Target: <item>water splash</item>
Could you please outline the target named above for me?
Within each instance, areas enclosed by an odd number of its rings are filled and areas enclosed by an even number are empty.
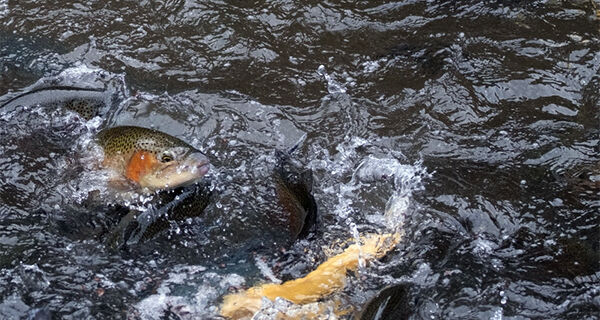
[[[281,280],[276,277],[271,269],[266,263],[261,256],[257,256],[255,259],[256,266],[258,267],[262,274],[272,282],[275,283],[281,283]]]
[[[8,0],[0,0],[0,18],[2,18],[8,15],[9,11],[9,9]]]
[[[359,273],[365,269],[366,265],[365,259],[364,257],[364,253],[361,245],[360,247],[359,245],[359,253],[358,266],[357,273]],[[357,244],[361,244],[360,234],[356,225],[354,222],[350,222],[349,225],[351,232],[352,235],[354,239]]]
[[[215,317],[218,311],[214,303],[217,298],[228,290],[241,287],[245,283],[246,279],[236,274],[221,275],[213,272],[207,272],[207,269],[201,266],[181,266],[175,267],[157,289],[155,294],[150,295],[139,302],[130,310],[129,315],[138,317],[142,319],[162,319],[169,314],[175,315],[180,319],[187,319],[210,318]]]
[[[341,84],[332,78],[332,76],[327,73],[324,65],[320,65],[317,70],[317,73],[323,77],[327,82],[327,89],[330,94],[342,93],[346,93],[346,88]]]

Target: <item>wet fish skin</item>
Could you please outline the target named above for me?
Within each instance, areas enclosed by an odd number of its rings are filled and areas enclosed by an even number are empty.
[[[401,320],[408,319],[413,313],[414,308],[411,305],[411,299],[409,295],[410,289],[410,285],[405,283],[387,287],[378,292],[375,297],[368,301],[361,311],[355,317],[356,320]]]
[[[201,179],[207,173],[209,166],[209,160],[203,153],[179,139],[157,130],[133,126],[119,126],[102,130],[97,136],[98,144],[104,149],[104,156],[103,165],[108,168],[114,170],[118,176],[124,177],[143,188],[150,190],[167,189],[190,184]]]
[[[288,154],[278,150],[276,152],[277,164],[274,170],[274,174],[277,196],[280,204],[285,210],[284,214],[288,214],[288,227],[293,234],[293,238],[305,238],[309,233],[311,228],[315,225],[318,212],[316,201],[312,193],[313,178],[311,169],[303,169],[303,165],[296,161]]]
[[[186,219],[201,216],[211,200],[213,193],[210,187],[210,181],[206,180],[200,182],[192,185],[177,188],[173,190],[163,191],[157,194],[156,204],[151,208],[143,212],[136,210],[131,210],[123,217],[118,225],[114,227],[106,239],[106,244],[113,249],[122,249],[129,243],[143,242],[151,239],[157,234],[170,226],[170,221],[182,221]]]
[[[312,193],[312,171],[304,168],[301,163],[293,160],[289,154],[277,151],[276,155],[277,161],[272,173],[272,179],[264,180],[269,184],[275,184],[271,196],[265,196],[265,201],[273,201],[277,202],[270,206],[273,211],[265,214],[253,215],[256,219],[264,219],[264,226],[268,229],[254,230],[236,230],[236,234],[247,234],[251,238],[241,237],[245,243],[241,246],[247,251],[260,250],[265,239],[255,239],[255,235],[268,238],[270,233],[274,231],[276,239],[285,238],[284,242],[291,244],[299,238],[306,237],[315,224],[317,216],[317,205]],[[216,196],[211,190],[209,180],[204,179],[198,183],[168,191],[162,191],[157,194],[156,204],[150,209],[144,212],[132,210],[122,218],[118,226],[114,228],[108,238],[107,245],[114,249],[123,248],[130,244],[147,241],[163,230],[170,226],[170,221],[181,221],[191,217],[197,217],[203,215],[204,211]],[[220,243],[215,243],[208,246],[214,246],[216,251],[222,250]]]
[[[77,113],[86,120],[89,120],[104,113],[112,104],[113,97],[108,90],[97,88],[84,88],[65,86],[55,86],[42,88],[29,91],[16,96],[2,103],[0,107],[0,111],[4,113],[12,112],[21,107],[41,106],[50,109],[56,109],[65,108]]]

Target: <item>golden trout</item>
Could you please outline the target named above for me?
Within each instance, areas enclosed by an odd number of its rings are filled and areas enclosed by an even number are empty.
[[[167,189],[190,184],[200,180],[209,171],[209,160],[203,153],[181,140],[157,130],[133,126],[120,126],[102,130],[97,137],[97,141],[104,151],[103,166],[112,170],[120,176],[141,187],[150,190]]]

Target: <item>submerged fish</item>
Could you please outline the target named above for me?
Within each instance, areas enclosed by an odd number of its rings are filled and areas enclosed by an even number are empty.
[[[312,191],[312,174],[309,169],[305,169],[288,155],[282,152],[276,152],[277,163],[269,177],[254,184],[249,191],[236,197],[245,198],[239,203],[245,203],[244,207],[233,209],[244,212],[244,217],[252,221],[239,225],[230,225],[229,223],[204,221],[207,225],[205,236],[210,239],[228,238],[227,244],[217,241],[212,241],[204,247],[204,253],[215,254],[223,251],[223,246],[234,251],[239,250],[248,252],[262,248],[265,243],[277,243],[283,245],[292,243],[297,239],[307,236],[316,221],[317,207]],[[118,225],[111,232],[108,238],[108,247],[117,248],[147,240],[170,226],[171,221],[181,221],[188,218],[201,216],[211,200],[220,196],[212,193],[209,180],[204,181],[185,187],[159,192],[150,208],[143,212],[132,210],[123,217]],[[250,205],[253,191],[262,190],[259,209]],[[215,228],[207,227],[215,223],[221,227]]]
[[[120,126],[102,130],[97,136],[97,141],[104,151],[103,165],[117,173],[117,178],[123,177],[141,187],[149,190],[166,189],[190,184],[199,180],[206,174],[209,168],[209,160],[203,153],[181,140],[160,131],[141,127],[129,126]]]
[[[312,183],[313,185],[312,171],[309,169],[302,170],[302,165],[294,161],[288,154],[278,151],[276,152],[277,164],[274,170],[274,179],[276,187],[276,192],[279,203],[284,209],[284,214],[287,215],[286,220],[286,224],[293,235],[293,238],[303,238],[307,236],[311,227],[315,224],[317,216],[317,207],[316,202],[312,193]]]
[[[170,225],[170,221],[181,221],[186,219],[200,216],[211,200],[212,192],[209,182],[205,180],[199,183],[162,192],[157,195],[153,205],[146,211],[130,210],[126,215],[122,217],[118,225],[113,228],[107,238],[106,244],[113,249],[121,248],[129,243],[129,244],[147,240],[151,238],[163,230],[167,229]]]
[[[96,88],[81,88],[65,86],[57,86],[37,89],[24,93],[12,98],[5,102],[0,106],[0,111],[3,113],[13,112],[21,107],[27,107],[40,106],[51,109],[59,109],[64,108],[75,112],[85,119],[89,120],[96,116],[100,115],[113,104],[113,94],[107,90]]]
[[[386,287],[375,295],[371,300],[367,302],[360,313],[356,315],[355,320],[398,320],[409,319],[414,312],[414,306],[413,302],[414,298],[410,294],[410,285],[406,283]]]

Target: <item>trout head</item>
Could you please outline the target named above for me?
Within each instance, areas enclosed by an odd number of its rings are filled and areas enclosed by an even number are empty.
[[[147,188],[151,190],[172,188],[190,184],[199,180],[209,171],[209,162],[206,156],[197,150],[188,150],[182,147],[175,147],[157,153],[141,150],[134,153],[130,159],[126,169],[125,176],[132,181],[137,183],[141,188]]]
[[[209,170],[209,160],[203,153],[179,139],[157,130],[131,126],[124,126],[106,129],[99,133],[98,140],[104,150],[105,156],[104,165],[122,174],[126,178],[140,187],[151,190],[168,189],[191,184],[200,180]]]

